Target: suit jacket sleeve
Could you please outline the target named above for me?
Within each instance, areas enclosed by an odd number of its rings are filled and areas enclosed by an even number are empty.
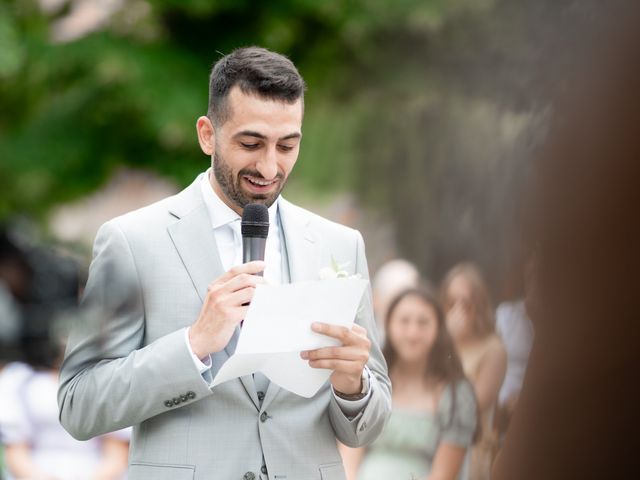
[[[356,416],[350,419],[345,416],[332,394],[329,407],[329,417],[337,437],[343,444],[352,447],[359,447],[370,443],[375,440],[382,430],[390,414],[391,408],[391,385],[388,375],[386,363],[382,354],[374,320],[372,302],[371,287],[366,289],[356,321],[367,330],[371,344],[370,357],[367,365],[371,373],[371,386],[372,394],[365,408]],[[356,231],[356,265],[355,272],[365,279],[369,278],[364,246],[364,242],[360,233]]]
[[[61,423],[68,432],[77,439],[82,440],[139,423],[158,414],[180,407],[210,395],[211,391],[193,363],[181,329],[144,346],[145,323],[144,302],[134,259],[125,234],[115,222],[105,223],[98,232],[94,246],[94,255],[79,317],[72,327],[60,373],[60,384],[58,393],[59,415]]]

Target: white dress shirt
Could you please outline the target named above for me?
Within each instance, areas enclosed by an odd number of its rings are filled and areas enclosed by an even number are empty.
[[[204,201],[209,214],[222,265],[225,271],[242,263],[241,217],[220,199],[213,189],[209,179],[210,168],[202,178],[201,189]],[[268,208],[270,225],[266,244],[264,277],[266,281],[272,284],[282,283],[282,251],[279,219],[278,214],[278,199]],[[366,366],[363,372],[363,386],[362,393],[367,393],[364,398],[357,400],[347,400],[337,396],[332,389],[336,400],[346,417],[355,417],[367,404],[371,395],[371,378],[369,370]],[[189,340],[189,327],[185,331],[185,340],[195,364],[204,379],[208,381],[205,375],[211,367],[211,360],[210,356],[202,361],[193,353]],[[266,377],[255,377],[256,382],[264,382]]]

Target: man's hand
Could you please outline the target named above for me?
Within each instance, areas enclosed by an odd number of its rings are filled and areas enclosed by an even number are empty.
[[[197,320],[191,327],[189,333],[189,340],[193,353],[201,359],[212,353],[220,351],[227,345],[237,325],[245,318],[249,303],[254,296],[256,284],[264,283],[264,278],[254,275],[263,271],[265,267],[264,261],[254,261],[234,267],[209,285],[207,295]]]
[[[362,372],[369,358],[371,343],[364,328],[356,324],[350,329],[344,327],[315,322],[312,326],[312,331],[341,340],[342,346],[327,347],[314,350],[301,352],[301,357],[309,361],[309,365],[314,368],[333,369],[330,379],[335,390],[343,394],[349,395],[361,393],[362,387]]]

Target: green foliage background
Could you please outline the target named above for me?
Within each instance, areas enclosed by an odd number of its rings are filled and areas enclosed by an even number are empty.
[[[326,191],[354,190],[367,205],[387,212],[395,224],[402,253],[436,278],[454,261],[471,257],[487,267],[494,279],[499,277],[517,210],[517,201],[536,132],[545,121],[552,81],[574,55],[563,55],[559,45],[571,45],[572,34],[596,2],[592,0],[292,0],[269,1],[229,0],[129,0],[103,29],[65,44],[50,41],[51,25],[67,11],[44,15],[35,0],[0,0],[0,220],[19,212],[43,221],[54,206],[92,192],[122,165],[152,169],[185,185],[208,164],[196,142],[195,119],[206,111],[208,71],[218,57],[240,46],[257,44],[286,54],[296,63],[308,84],[303,146],[294,177],[297,190]]]
[[[309,86],[303,150],[296,175],[306,185],[321,189],[350,187],[357,146],[355,136],[359,125],[372,119],[362,106],[368,90],[374,90],[394,72],[380,63],[376,38],[407,30],[433,30],[450,15],[483,1],[388,1],[294,0],[270,2],[252,1],[167,0],[150,2],[148,12],[140,2],[131,2],[113,18],[108,28],[69,43],[50,42],[50,25],[61,15],[43,15],[34,1],[18,0],[0,5],[0,191],[0,218],[16,211],[42,217],[57,203],[71,200],[96,188],[119,164],[151,168],[184,184],[207,164],[199,152],[194,133],[194,120],[206,110],[208,70],[217,57],[239,46],[256,44],[288,54],[301,70]]]

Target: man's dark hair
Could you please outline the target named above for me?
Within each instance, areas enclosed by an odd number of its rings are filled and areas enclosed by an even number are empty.
[[[215,126],[221,125],[230,117],[230,110],[227,100],[230,91],[234,86],[238,85],[242,92],[254,94],[266,99],[283,101],[289,103],[293,103],[304,95],[306,85],[293,63],[283,55],[258,47],[243,47],[235,50],[231,53],[223,57],[215,63],[210,74],[209,89],[209,99],[207,116],[211,119]]]

